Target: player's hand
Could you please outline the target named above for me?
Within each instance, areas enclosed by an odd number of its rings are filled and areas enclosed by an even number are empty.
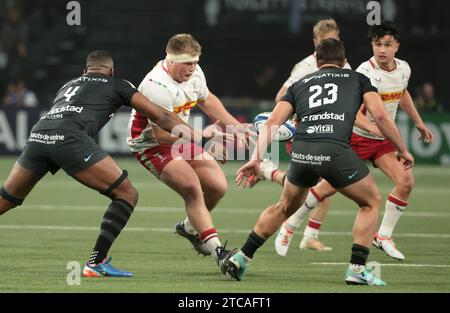
[[[262,179],[258,176],[252,175],[251,176],[244,178],[244,182],[242,186],[245,190],[246,187],[252,188]]]
[[[430,129],[429,129],[423,122],[416,125],[417,130],[419,131],[421,135],[418,139],[423,141],[426,143],[431,143],[433,140],[433,135]]]
[[[235,137],[231,134],[224,133],[219,125],[218,120],[217,122],[207,127],[203,130],[203,136],[211,139],[209,141],[204,147],[206,151],[214,157],[214,159],[219,160],[223,164],[225,163],[228,157],[227,148],[228,145],[232,145]]]
[[[410,168],[414,167],[414,158],[409,151],[405,150],[404,152],[397,152],[397,157],[398,161],[401,161],[403,158],[403,165],[405,170],[412,169]]]
[[[244,188],[249,184],[250,184],[252,179],[251,176],[253,176],[257,177],[260,173],[260,169],[261,163],[263,161],[257,160],[251,160],[248,162],[237,171],[235,183],[239,187],[241,183],[245,180]]]
[[[251,145],[256,145],[257,135],[254,125],[250,123],[241,123],[237,125],[226,125],[217,120],[215,124],[223,126],[221,127],[226,129],[224,131],[232,133],[235,137],[235,141],[237,145],[237,149],[249,149]],[[231,127],[232,131],[229,130],[228,127]]]
[[[238,125],[237,125],[235,129],[235,134],[237,138],[238,148],[240,148],[249,149],[251,145],[256,145],[257,135],[257,133],[253,124],[247,123],[242,123]]]

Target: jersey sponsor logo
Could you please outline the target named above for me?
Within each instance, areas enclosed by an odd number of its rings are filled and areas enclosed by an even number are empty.
[[[312,125],[314,126],[309,126],[306,130],[307,133],[310,134],[315,134],[313,133],[320,134],[327,134],[334,133],[334,129],[333,125]]]
[[[179,113],[183,111],[190,110],[195,106],[197,105],[197,101],[191,101],[179,106],[174,108],[173,111],[175,113]]]
[[[55,134],[53,135],[44,134],[40,133],[33,132],[30,134],[29,141],[32,142],[36,142],[49,145],[53,145],[56,144],[57,141],[64,141],[65,138],[64,135]]]
[[[100,82],[107,83],[108,81],[108,79],[95,77],[82,76],[78,78],[70,82],[73,82],[71,83],[82,82]]]
[[[345,113],[339,114],[326,112],[321,114],[316,114],[303,117],[301,121],[304,122],[308,122],[326,120],[332,120],[345,121]]]
[[[406,90],[402,90],[402,91],[391,92],[385,93],[380,93],[381,99],[382,97],[383,102],[389,102],[396,101],[400,100],[400,99],[403,95],[405,91]]]
[[[75,112],[79,114],[83,111],[84,107],[80,107],[68,105],[64,106],[62,106],[51,110],[47,113],[47,117],[49,115],[53,115],[58,114],[64,112]]]
[[[314,75],[308,78],[303,79],[302,82],[305,83],[306,83],[313,79],[330,78],[348,78],[350,75],[347,73],[322,73],[324,74]]]
[[[316,165],[321,165],[325,162],[329,162],[332,160],[331,156],[327,155],[319,155],[305,154],[292,152],[291,155],[292,161],[295,163],[305,164]]]

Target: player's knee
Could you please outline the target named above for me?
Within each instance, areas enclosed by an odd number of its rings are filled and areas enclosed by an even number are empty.
[[[127,193],[128,197],[127,197],[130,204],[134,207],[136,207],[137,204],[139,199],[139,194],[136,188],[130,183],[130,187],[128,189]]]
[[[186,181],[182,182],[178,189],[180,190],[180,194],[186,202],[195,201],[202,199],[203,199],[203,193],[199,182],[193,181]]]
[[[226,180],[222,180],[224,181],[220,181],[212,185],[209,191],[213,193],[217,199],[221,199],[225,194],[227,190],[228,186]]]
[[[135,207],[137,204],[139,196],[137,189],[132,185],[130,181],[127,180],[117,188],[114,191],[110,197],[110,198],[115,199],[121,199],[127,202],[132,206]]]
[[[373,192],[367,204],[363,207],[365,210],[372,211],[375,213],[380,211],[382,200],[381,194],[378,192]]]

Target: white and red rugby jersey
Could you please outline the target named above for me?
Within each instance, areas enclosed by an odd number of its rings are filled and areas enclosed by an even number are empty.
[[[204,74],[199,65],[196,66],[196,69],[188,81],[179,83],[172,78],[167,70],[166,61],[162,60],[148,73],[139,86],[138,90],[155,104],[177,114],[183,121],[188,122],[190,111],[199,101],[204,100],[208,97],[209,93]],[[154,135],[151,120],[134,110],[132,110],[128,126],[128,133],[127,142],[132,152],[137,152],[159,145],[158,141]]]
[[[396,58],[394,60],[397,66],[391,71],[387,71],[381,68],[377,63],[374,56],[372,58],[360,65],[356,71],[362,73],[370,79],[373,86],[377,88],[382,99],[386,110],[394,121],[395,120],[399,103],[401,98],[407,89],[408,84],[411,74],[411,70],[407,62]],[[381,140],[385,138],[375,136],[355,126],[354,126],[353,131],[359,135],[368,138],[377,139]],[[373,124],[376,122],[367,110],[363,109],[363,112]]]

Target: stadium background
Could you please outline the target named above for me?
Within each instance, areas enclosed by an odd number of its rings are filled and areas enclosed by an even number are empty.
[[[312,27],[318,19],[334,17],[340,26],[349,62],[354,68],[373,55],[367,35],[366,1],[352,0],[247,0],[119,1],[99,0],[81,1],[81,26],[67,26],[67,1],[47,0],[0,0],[0,180],[4,182],[16,155],[20,153],[32,124],[49,108],[56,90],[67,80],[82,73],[85,56],[92,50],[105,49],[114,54],[117,73],[137,85],[157,61],[163,58],[167,39],[175,33],[192,33],[204,47],[200,63],[206,75],[209,87],[240,120],[251,120],[257,113],[272,109],[274,96],[296,63],[312,52]],[[286,260],[275,258],[271,243],[267,243],[247,285],[216,286],[217,278],[222,279],[209,261],[197,260],[193,254],[190,265],[179,265],[182,259],[191,255],[184,242],[170,234],[170,228],[182,215],[182,203],[171,191],[142,170],[130,157],[125,141],[128,112],[121,111],[98,137],[100,145],[113,154],[127,157],[119,160],[120,164],[128,168],[141,193],[142,211],[138,212],[113,250],[124,265],[144,272],[144,277],[121,285],[106,286],[95,283],[83,283],[83,291],[347,291],[340,283],[342,271],[333,265],[325,269],[316,262],[346,262],[349,234],[356,209],[345,198],[337,197],[336,208],[324,226],[324,240],[335,247],[332,257],[298,252]],[[450,291],[449,281],[441,277],[442,272],[449,277],[448,261],[450,241],[448,187],[450,179],[450,90],[447,77],[450,66],[450,25],[448,1],[383,0],[381,16],[398,22],[402,35],[401,49],[397,57],[407,60],[413,69],[409,89],[414,99],[422,96],[422,86],[427,82],[434,87],[435,92],[422,116],[435,134],[435,143],[426,146],[417,141],[413,126],[406,116],[400,113],[397,121],[402,134],[418,162],[416,169],[417,186],[405,217],[399,226],[399,240],[410,257],[412,265],[433,265],[421,267],[412,275],[408,266],[399,267],[380,254],[374,253],[382,263],[392,264],[386,271],[394,282],[391,291]],[[67,271],[64,266],[68,260],[81,260],[89,251],[105,202],[96,195],[73,182],[60,172],[56,177],[47,177],[30,196],[23,208],[0,219],[1,243],[8,264],[16,264],[16,258],[28,256],[39,271],[48,272],[50,263],[63,278]],[[279,188],[266,182],[250,191],[243,192],[232,186],[233,174],[239,164],[231,162],[224,167],[231,187],[214,216],[218,228],[235,245],[239,245],[257,217],[259,210],[278,198]],[[3,267],[0,271],[13,276],[0,290],[6,291],[59,291],[69,287],[62,278],[32,276],[16,275]],[[11,90],[22,81],[28,86],[21,92],[36,100],[22,104]],[[282,266],[275,277],[281,277],[270,290],[265,289],[264,280],[271,279],[271,263]],[[390,182],[375,171],[383,196],[392,188]],[[290,280],[292,273],[288,270],[293,270],[312,284],[307,287]],[[155,251],[167,251],[171,259],[163,262]],[[186,280],[173,287],[169,281],[186,274]],[[15,10],[19,16],[16,22],[10,21],[11,10]],[[200,278],[204,264],[208,263],[206,279]],[[138,264],[143,259],[153,263],[151,267]],[[140,242],[141,231],[152,236]],[[188,256],[179,256],[171,250],[187,252]],[[193,266],[199,266],[194,275],[187,274]],[[423,277],[429,278],[426,287],[422,285]],[[195,279],[201,279],[195,288],[191,284]],[[77,198],[74,192],[83,192],[83,197]],[[131,252],[134,259],[126,264]],[[424,252],[416,247],[429,247]],[[201,114],[200,110],[193,110],[194,115]],[[69,242],[73,249],[66,249]]]

